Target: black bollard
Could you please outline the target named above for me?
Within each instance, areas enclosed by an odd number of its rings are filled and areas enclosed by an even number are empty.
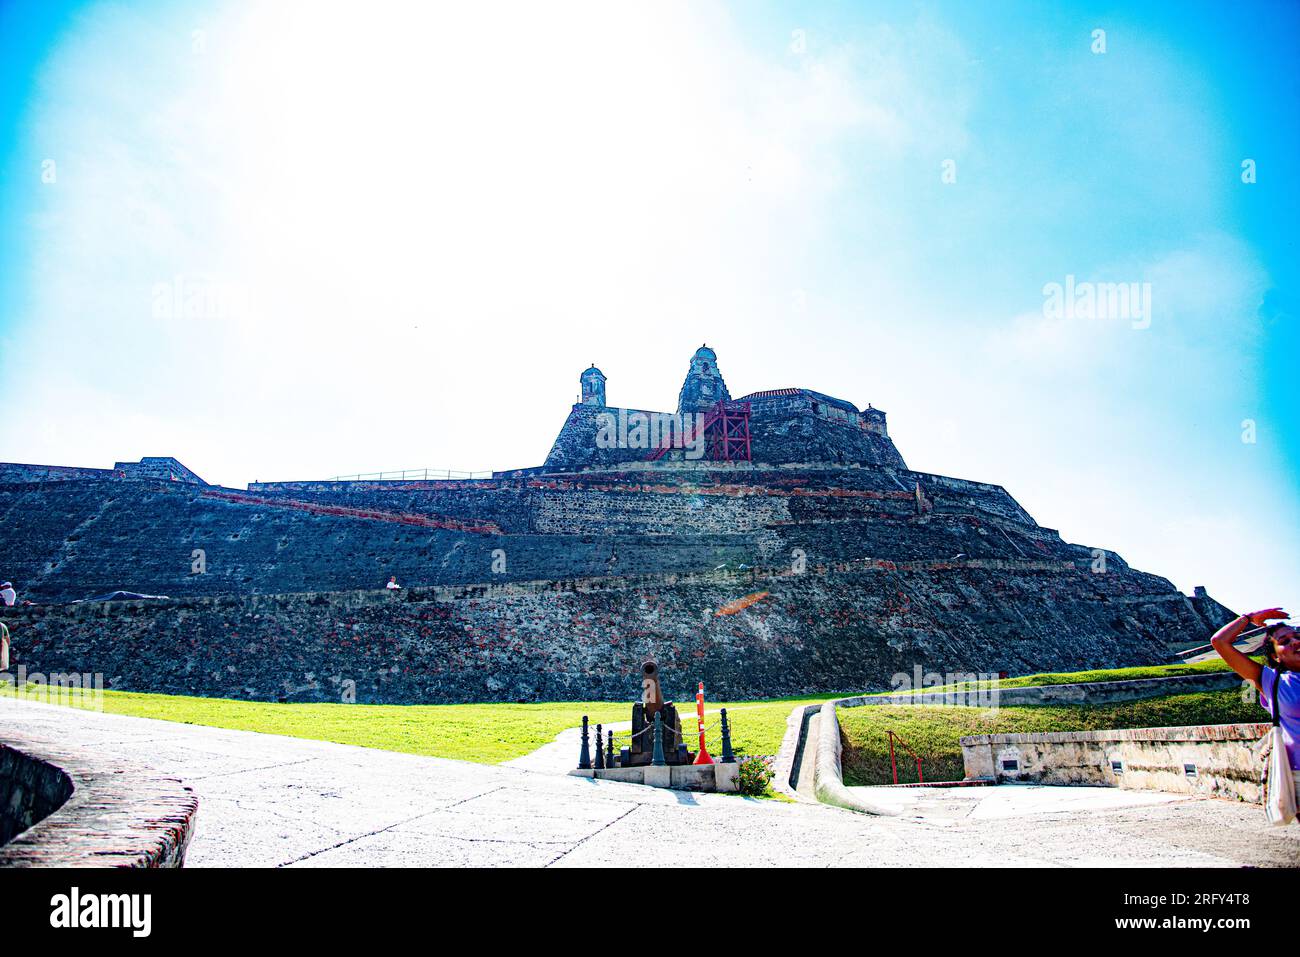
[[[610,729],[607,733],[607,747],[606,768],[612,768],[616,767],[614,752],[613,732]]]
[[[652,761],[652,766],[665,766],[666,762],[664,753],[663,742],[662,720],[659,712],[656,712],[654,716],[653,746]]]
[[[598,724],[596,729],[595,740],[595,755],[594,768],[598,770],[605,770],[604,750],[601,745],[603,737],[602,725]]]
[[[730,732],[730,728],[727,716],[727,711],[724,707],[721,711],[721,743],[722,751],[720,759],[721,763],[735,763],[736,759],[732,749]]]
[[[591,769],[592,765],[590,756],[589,745],[588,716],[584,715],[582,719],[582,739],[579,763],[578,769]]]

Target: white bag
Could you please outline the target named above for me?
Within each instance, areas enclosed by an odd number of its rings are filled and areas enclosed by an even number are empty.
[[[1266,765],[1263,782],[1263,801],[1268,824],[1274,826],[1284,826],[1296,819],[1296,803],[1295,780],[1279,728],[1273,727],[1265,734]]]
[[[1296,800],[1295,779],[1279,726],[1278,703],[1280,679],[1278,674],[1270,697],[1274,723],[1258,745],[1266,762],[1263,783],[1263,801],[1268,824],[1272,826],[1286,826],[1296,819]]]

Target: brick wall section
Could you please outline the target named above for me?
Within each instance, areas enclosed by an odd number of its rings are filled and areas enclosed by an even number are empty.
[[[198,802],[192,790],[178,780],[141,769],[125,767],[82,751],[70,751],[48,742],[28,741],[12,730],[5,730],[0,749],[0,798],[33,820],[19,834],[6,834],[0,845],[0,867],[131,867],[168,868],[181,866],[192,834]]]
[[[803,575],[785,571],[711,572],[414,589],[394,594],[373,591],[88,604],[11,609],[5,617],[13,636],[13,671],[102,673],[109,687],[263,700],[338,701],[352,681],[358,702],[402,702],[623,700],[645,657],[655,657],[680,686],[668,691],[686,701],[695,681],[704,680],[716,699],[889,690],[891,676],[921,666],[927,670],[1025,673],[1160,663],[1167,659],[1166,639],[1203,627],[1185,598],[1152,576],[1087,573],[1068,563],[991,560],[898,563],[876,560],[811,566]]]

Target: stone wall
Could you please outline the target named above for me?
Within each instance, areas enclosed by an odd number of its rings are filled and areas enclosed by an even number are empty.
[[[13,671],[101,673],[110,688],[267,700],[340,701],[352,690],[361,702],[624,700],[636,686],[642,660],[656,657],[678,700],[690,700],[695,681],[705,680],[716,699],[888,690],[893,674],[924,670],[1024,673],[1159,663],[1167,659],[1166,638],[1202,627],[1186,599],[1150,575],[1094,575],[1067,563],[990,560],[898,563],[873,560],[809,566],[801,575],[785,569],[573,579],[555,582],[422,588],[392,594],[378,591],[113,602],[9,609],[5,617],[13,636]]]
[[[105,479],[114,477],[112,470],[108,469],[50,465],[42,465],[0,462],[0,484],[18,483],[68,481],[90,479]]]
[[[905,462],[892,441],[886,434],[860,425],[855,417],[848,420],[834,418],[834,407],[824,407],[822,412],[814,411],[811,407],[782,413],[759,411],[752,415],[750,424],[752,453],[754,461],[766,463],[808,463],[821,462],[845,465],[855,463],[906,469]]]
[[[1223,797],[1259,803],[1262,765],[1251,750],[1270,726],[1264,723],[1139,729],[972,736],[961,738],[966,778],[1040,784],[1108,786]]]
[[[343,590],[379,586],[393,574],[406,586],[694,571],[801,561],[826,563],[872,557],[895,562],[958,556],[993,559],[1051,559],[1088,564],[1091,551],[1064,543],[1054,531],[1037,526],[1002,488],[916,473],[806,467],[738,470],[675,470],[467,481],[262,483],[244,493],[175,482],[83,481],[0,485],[0,573],[14,582],[22,598],[39,602],[71,601],[117,590],[174,596]],[[927,507],[919,514],[913,489],[921,483]],[[1131,573],[1115,555],[1115,573]]]
[[[0,846],[5,844],[58,809],[73,794],[72,780],[58,767],[0,743]]]
[[[802,394],[797,402],[760,403],[750,416],[752,462],[769,465],[800,464],[869,465],[905,469],[905,462],[884,429],[882,419],[861,420],[856,412],[850,414],[826,403],[818,403]],[[647,460],[653,448],[599,448],[597,440],[602,415],[668,415],[649,411],[577,404],[571,410],[540,471],[544,473],[561,473],[592,468],[604,468]],[[673,458],[683,458],[682,453],[674,452]]]
[[[173,457],[144,457],[138,462],[118,462],[110,469],[12,463],[0,463],[0,484],[15,483],[68,481],[94,479],[147,480],[177,481],[193,484],[205,484],[202,479]]]
[[[605,416],[652,416],[669,414],[642,410],[577,404],[573,406],[542,467],[542,472],[563,472],[592,467],[609,467],[623,463],[647,460],[651,452],[651,448],[601,448],[596,441]]]
[[[138,462],[116,462],[113,470],[123,478],[134,480],[160,480],[202,485],[206,484],[200,477],[173,457],[144,457]]]
[[[1037,524],[1002,487],[893,468],[815,464],[686,467],[667,462],[660,467],[459,481],[261,483],[246,493],[177,481],[94,480],[0,484],[0,573],[14,582],[23,601],[66,603],[119,590],[172,597],[170,602],[105,610],[103,605],[13,610],[14,660],[40,670],[99,672],[135,689],[301,700],[337,700],[345,682],[355,682],[360,700],[432,701],[622,697],[644,653],[686,665],[731,698],[886,689],[892,673],[914,669],[1024,672],[1159,663],[1170,644],[1202,642],[1224,610],[1205,595],[1190,600],[1163,578],[1136,570],[1108,551],[1105,572],[1093,574],[1093,551]],[[397,596],[362,597],[392,576],[407,588]],[[759,596],[733,613],[715,614],[750,595]]]

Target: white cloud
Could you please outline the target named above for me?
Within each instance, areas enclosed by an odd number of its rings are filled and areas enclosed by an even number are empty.
[[[845,165],[847,145],[895,155],[962,112],[946,89],[913,77],[908,57],[942,33],[924,22],[909,34],[885,29],[869,47],[840,46],[820,36],[803,57],[785,55],[786,34],[774,30],[771,51],[750,49],[720,5],[366,6],[287,3],[193,12],[143,22],[115,5],[96,10],[49,64],[36,114],[41,137],[62,160],[59,188],[32,227],[36,269],[19,400],[22,413],[96,429],[147,413],[180,426],[187,440],[169,452],[204,462],[218,481],[436,463],[483,469],[536,463],[543,456],[587,361],[611,365],[611,400],[646,406],[670,404],[677,374],[698,339],[738,342],[773,321],[797,339],[786,303],[820,248],[845,182],[861,175]],[[180,281],[247,290],[248,311],[197,320],[157,319],[151,309],[155,285]],[[98,391],[96,402],[71,404],[50,374],[57,368]],[[746,355],[756,389],[780,355]],[[57,460],[83,457],[76,441],[65,447],[27,446]],[[201,53],[192,49],[193,30],[204,30]]]

